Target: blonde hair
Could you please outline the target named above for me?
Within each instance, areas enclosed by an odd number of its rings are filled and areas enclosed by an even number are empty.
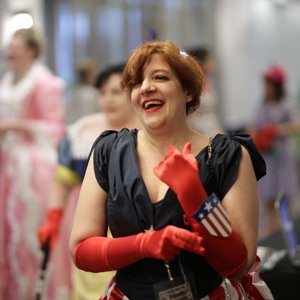
[[[141,82],[143,78],[143,69],[146,63],[148,62],[152,55],[157,54],[161,55],[169,65],[176,75],[181,84],[182,87],[192,99],[186,106],[186,113],[189,114],[196,110],[200,104],[200,96],[202,91],[204,76],[200,65],[194,58],[178,48],[175,43],[169,40],[155,40],[146,42],[136,49],[134,51],[129,58],[124,71],[122,83],[124,87],[130,90],[139,82]]]
[[[42,39],[37,33],[34,29],[30,28],[28,29],[20,29],[14,32],[13,36],[22,38],[25,42],[27,46],[28,47],[33,50],[34,50],[35,54],[34,57],[37,58],[41,55],[42,49],[43,44]]]

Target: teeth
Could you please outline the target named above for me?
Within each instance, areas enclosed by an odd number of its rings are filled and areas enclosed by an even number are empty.
[[[143,105],[144,109],[148,109],[150,106],[155,105],[159,105],[163,104],[163,102],[158,100],[154,100],[152,101],[148,101]]]

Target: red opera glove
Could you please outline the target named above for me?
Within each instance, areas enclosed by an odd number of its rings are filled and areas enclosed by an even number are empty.
[[[173,146],[171,146],[165,159],[154,169],[154,173],[176,193],[179,201],[185,213],[186,220],[195,232],[204,238],[205,256],[214,269],[224,276],[229,277],[233,277],[242,272],[246,265],[247,261],[247,251],[241,239],[232,229],[229,217],[218,198],[214,193],[208,197],[200,179],[198,169],[198,164],[195,158],[191,153],[191,144],[187,142],[182,153]]]
[[[267,152],[271,150],[272,148],[273,143],[274,139],[277,135],[277,131],[274,125],[272,124],[264,124],[260,129],[253,134],[252,135],[253,141],[256,146],[259,150],[263,152]]]
[[[196,212],[200,205],[207,197],[206,192],[199,178],[198,168],[198,164],[195,158],[191,153],[191,144],[187,143],[184,148],[182,154],[175,146],[170,146],[167,154],[165,158],[154,170],[154,172],[159,179],[167,184],[177,195],[183,209],[187,215],[192,216]]]
[[[41,246],[45,244],[49,239],[50,241],[50,247],[52,250],[57,241],[59,233],[59,229],[61,221],[63,214],[63,209],[59,208],[55,209],[50,209],[47,214],[47,219],[45,223],[39,228],[38,233],[39,243],[40,241]]]
[[[166,260],[171,260],[175,258],[181,250],[187,250],[203,256],[204,250],[201,245],[203,239],[194,233],[184,229],[170,225],[157,231],[150,231],[130,236],[117,238],[97,237],[88,238],[78,243],[74,252],[74,262],[77,267],[83,270],[91,272],[102,272],[119,269],[127,266],[139,260],[146,258],[152,258]]]

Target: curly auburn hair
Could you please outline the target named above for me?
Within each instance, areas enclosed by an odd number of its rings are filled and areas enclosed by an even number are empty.
[[[157,54],[161,55],[169,65],[176,75],[183,89],[191,96],[192,100],[186,104],[186,113],[189,114],[196,110],[200,104],[200,97],[202,90],[204,78],[204,74],[198,61],[190,55],[185,52],[180,50],[175,43],[169,40],[153,40],[144,43],[136,49],[133,52],[129,58],[123,73],[122,85],[130,91],[137,83],[142,81],[143,77],[143,69],[150,59],[152,55]]]

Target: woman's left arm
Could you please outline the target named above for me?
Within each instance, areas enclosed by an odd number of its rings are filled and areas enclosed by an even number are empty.
[[[247,150],[242,145],[242,155],[239,167],[237,179],[231,188],[227,193],[223,199],[222,204],[227,212],[233,229],[242,240],[247,250],[247,264],[243,273],[248,271],[255,261],[258,233],[259,200],[256,177],[255,175],[250,156]]]

